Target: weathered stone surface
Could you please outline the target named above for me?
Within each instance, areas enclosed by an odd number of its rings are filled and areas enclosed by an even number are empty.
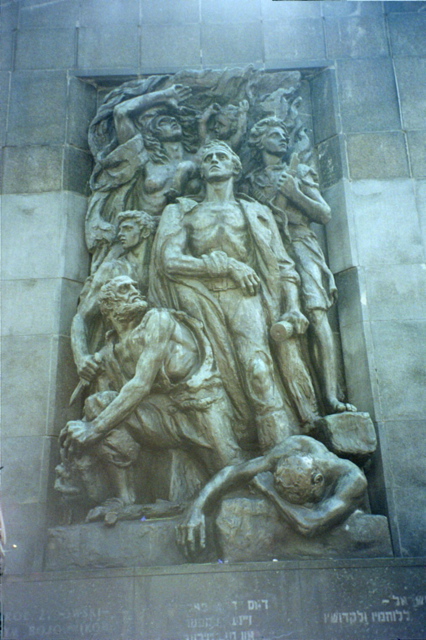
[[[5,575],[16,575],[42,571],[45,545],[45,525],[47,508],[45,503],[8,504],[3,501],[3,515],[7,524],[8,543],[7,548],[7,562],[5,562]]]
[[[359,60],[340,59],[337,64],[337,73],[343,130],[348,133],[357,132],[396,130],[400,129],[400,121],[397,96],[392,64],[389,59],[365,59]],[[364,90],[368,85],[368,91]]]
[[[313,112],[315,115],[313,123],[314,129],[315,142],[319,143],[337,134],[340,129],[340,123],[337,108],[337,88],[334,70],[327,69],[313,78],[311,85],[312,105]]]
[[[336,3],[335,0],[322,2],[322,12],[325,18],[331,17],[332,18],[339,16],[351,16],[356,17],[366,15],[381,15],[383,11],[381,6],[374,2],[367,4],[363,1],[359,2],[350,1],[346,2],[340,2]],[[392,4],[396,4],[394,1]]]
[[[252,22],[260,20],[261,16],[260,5],[260,0],[247,0],[244,4],[244,11],[239,3],[225,3],[224,5],[217,3],[212,3],[208,0],[201,0],[201,21],[207,24],[212,23],[223,23]]]
[[[302,18],[315,17],[320,17],[321,13],[321,8],[316,1],[306,1],[301,4],[298,2],[293,2],[289,5],[286,1],[282,2],[271,2],[268,0],[261,0],[262,15],[264,19],[280,19],[285,21],[290,17],[298,17]]]
[[[424,116],[426,109],[426,59],[421,57],[401,57],[394,60],[396,77],[401,104],[401,109],[403,126],[405,130],[423,130],[425,125]]]
[[[414,1],[406,0],[399,1],[393,0],[384,3],[385,13],[391,14],[392,13],[417,12],[423,11],[426,6],[426,3],[419,0],[412,0]]]
[[[318,145],[318,157],[319,171],[321,180],[321,184],[324,189],[331,187],[344,177],[348,177],[348,166],[342,136],[336,135]]]
[[[23,70],[14,72],[12,80],[7,141],[8,145],[15,145],[44,144],[53,145],[64,141],[67,91],[67,80],[65,72],[53,70]]]
[[[4,281],[2,295],[3,304],[2,325],[2,335],[48,335],[58,333],[67,334],[73,317],[81,285],[68,280],[64,281],[58,278],[44,279],[24,279]]]
[[[426,45],[424,35],[426,28],[426,16],[422,13],[405,13],[404,15],[390,14],[388,18],[389,29],[392,52],[394,56],[421,56],[426,54]]]
[[[366,290],[367,296],[366,300],[369,317],[373,320],[423,320],[426,316],[426,270],[422,264],[388,265],[384,267],[372,267],[367,269],[365,273]]]
[[[185,0],[171,4],[168,0],[141,0],[141,6],[142,24],[149,24],[153,23],[170,24],[198,23],[200,18],[200,9],[198,0]]]
[[[345,375],[348,398],[359,410],[368,412],[374,420],[379,410],[377,403],[377,388],[375,379],[371,374],[372,364],[370,360],[373,350],[370,326],[368,322],[347,325],[341,328],[341,332],[342,350],[344,354],[344,361]]]
[[[321,26],[321,20],[316,18],[310,18],[300,19],[292,17],[288,17],[285,21],[269,20],[265,20],[264,25],[265,57],[265,61],[270,64],[277,62],[283,63],[286,60],[299,60],[303,59],[308,60],[323,59],[325,56],[325,44]]]
[[[3,231],[3,277],[7,279],[23,278],[27,279],[40,278],[50,278],[60,276],[82,281],[88,274],[88,255],[82,236],[86,204],[84,198],[75,194],[47,193],[45,194],[19,195],[5,195],[2,199]],[[21,253],[26,256],[25,262],[15,250],[16,237],[19,237]],[[52,251],[52,245],[57,249]],[[37,247],[35,252],[35,242]]]
[[[5,505],[14,503],[27,504],[45,502],[46,479],[43,483],[41,478],[46,477],[50,448],[48,438],[37,437],[25,435],[26,436],[8,436],[2,438],[2,448],[4,469],[2,475],[2,486],[6,496]]]
[[[63,187],[64,189],[85,195],[89,195],[89,183],[91,171],[93,166],[93,161],[90,153],[81,150],[69,145],[64,147]]]
[[[169,66],[171,61],[175,69],[183,67],[199,66],[201,62],[200,41],[200,27],[198,24],[180,25],[163,25],[151,24],[142,26],[141,37],[141,63],[143,69],[149,69],[153,70]],[[164,40],[168,41],[167,48],[164,47]]]
[[[175,533],[175,527],[179,520],[169,518],[165,520],[134,522],[119,522],[113,527],[108,527],[103,524],[94,523],[53,528],[49,530],[49,535],[47,544],[46,569],[50,571],[77,569],[90,569],[112,567],[120,567],[173,565],[186,563],[186,559],[177,547]]]
[[[8,437],[22,437],[23,443],[27,441],[24,436],[32,437],[37,435],[42,436],[46,433],[48,398],[45,390],[49,388],[50,378],[50,353],[51,339],[47,336],[10,336],[2,338],[2,366],[8,371],[8,375],[3,382],[2,389],[3,441]],[[31,450],[24,451],[31,454]],[[36,490],[33,485],[31,491]],[[28,353],[32,354],[29,360]],[[25,388],[25,393],[21,392]]]
[[[332,216],[330,222],[326,225],[325,230],[327,241],[328,257],[331,270],[336,274],[359,263],[354,233],[354,221],[351,209],[347,207],[347,194],[348,184],[346,180],[342,180],[324,191],[323,195],[331,208],[332,212]]]
[[[87,138],[89,125],[95,114],[96,108],[97,93],[94,86],[77,78],[70,78],[69,84],[68,105],[67,142],[70,144],[83,149],[88,149],[88,145]]]
[[[426,475],[424,462],[426,454],[426,445],[424,435],[425,424],[424,417],[420,420],[408,420],[404,418],[398,421],[390,420],[380,425],[380,439],[384,464],[385,483],[387,490],[387,499],[389,503],[389,509],[395,514],[390,522],[397,552],[406,557],[424,556],[426,544],[426,499],[424,488],[426,481]],[[413,510],[416,514],[415,526],[411,523]]]
[[[9,99],[10,73],[6,71],[0,71],[0,91],[2,96],[2,100],[0,102],[0,146],[5,145],[6,135],[7,111],[8,111]]]
[[[368,319],[368,306],[362,304],[362,300],[366,300],[366,288],[365,275],[363,270],[357,267],[353,267],[344,270],[336,274],[336,281],[339,293],[338,303],[339,321],[340,328],[357,324],[362,322]]]
[[[125,5],[119,0],[111,0],[107,6],[100,0],[90,0],[81,4],[81,25],[88,28],[94,24],[99,24],[103,26],[108,25],[118,25],[122,24],[135,25],[139,24],[139,4],[138,0],[128,0]]]
[[[261,61],[263,57],[263,52],[261,32],[258,23],[252,22],[250,23],[233,23],[226,26],[226,28],[220,24],[208,24],[202,25],[201,34],[202,60],[204,65],[216,65],[223,66],[227,65],[229,60],[232,60],[232,64],[249,63],[257,63]],[[239,44],[238,48],[234,47],[237,41]]]
[[[62,183],[62,148],[58,146],[43,146],[19,147],[9,146],[4,148],[3,190],[5,194],[25,194],[59,190]]]
[[[426,131],[409,131],[407,134],[408,145],[413,177],[418,178],[422,178],[426,177],[426,156],[425,152],[426,144]]]
[[[354,16],[335,18],[326,18],[325,25],[328,57],[332,58],[363,58],[384,56],[388,55],[388,47],[385,26],[384,16],[360,15],[362,16]]]
[[[359,264],[365,266],[392,264],[410,264],[423,261],[423,250],[421,234],[415,199],[414,186],[412,180],[366,180],[353,182],[348,185],[347,205],[353,215]]]
[[[384,516],[374,516],[357,512],[353,514],[343,523],[330,532],[311,538],[307,538],[296,533],[277,516],[274,507],[261,498],[228,498],[222,502],[216,522],[220,559],[231,562],[242,562],[248,558],[252,561],[282,560],[291,558],[322,557],[361,557],[392,556],[392,552],[387,521]],[[256,535],[251,534],[256,530]]]
[[[423,420],[426,412],[426,398],[424,391],[426,380],[426,371],[424,365],[426,358],[426,321],[377,321],[371,323],[375,355],[375,364],[380,392],[383,420]]]
[[[423,245],[426,252],[426,181],[416,181],[416,205],[419,217],[420,224],[423,241]]]
[[[29,28],[59,28],[76,26],[79,16],[79,4],[78,0],[67,0],[65,1],[57,1],[49,3],[37,2],[29,6],[25,6],[26,2],[22,3],[20,10],[20,27],[24,29]],[[86,5],[91,3],[84,3]]]
[[[13,60],[13,55],[15,43],[15,33],[11,31],[0,31],[0,70],[12,70]]]
[[[16,69],[54,69],[69,68],[73,66],[75,57],[75,45],[76,35],[74,29],[48,29],[25,29],[19,30],[17,38],[16,61]]]
[[[137,24],[131,24],[119,22],[113,23],[108,22],[101,29],[91,26],[86,26],[79,29],[78,46],[78,66],[82,68],[99,69],[106,68],[113,69],[138,67],[139,53],[139,36]]]
[[[377,445],[377,438],[375,432],[374,426],[368,413],[360,413],[344,412],[344,413],[325,416],[316,421],[315,426],[315,431],[317,438],[325,444],[332,451],[337,455],[359,461],[364,463],[375,452]]]
[[[406,150],[406,144],[404,136],[401,132],[385,132],[381,133],[355,134],[347,136],[347,148],[350,172],[352,179],[389,179],[409,176],[409,169]]]

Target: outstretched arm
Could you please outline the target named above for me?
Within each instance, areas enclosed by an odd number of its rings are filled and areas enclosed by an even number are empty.
[[[183,523],[177,527],[176,534],[178,543],[188,557],[193,557],[206,546],[205,512],[230,488],[240,484],[247,484],[257,474],[269,468],[270,462],[268,457],[263,456],[241,464],[226,467],[216,474],[203,488],[186,513]]]
[[[138,96],[122,102],[114,108],[114,122],[119,143],[122,144],[131,139],[137,132],[133,119],[144,111],[160,103],[165,102],[175,106],[180,102],[186,99],[191,95],[191,88],[181,85],[174,85],[166,89]]]

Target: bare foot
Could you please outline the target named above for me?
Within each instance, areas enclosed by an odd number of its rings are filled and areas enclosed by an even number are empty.
[[[357,412],[357,408],[353,405],[349,403],[345,403],[340,401],[336,398],[331,398],[327,400],[328,412],[330,414],[346,412]]]

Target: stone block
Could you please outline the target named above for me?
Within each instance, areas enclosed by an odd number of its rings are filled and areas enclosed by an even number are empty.
[[[319,144],[317,149],[320,180],[321,188],[326,189],[337,183],[343,178],[348,176],[348,169],[344,142],[342,136],[336,135]]]
[[[426,482],[426,472],[424,462],[426,454],[426,444],[424,436],[425,422],[424,418],[419,421],[403,419],[399,421],[391,420],[384,424],[380,434],[381,445],[383,454],[385,479],[388,498],[390,522],[393,531],[398,553],[404,556],[423,556],[426,543],[426,496],[424,490]]]
[[[102,25],[102,31],[105,26],[128,24],[126,25],[138,25],[140,17],[139,6],[139,0],[128,0],[124,3],[120,0],[108,0],[107,4],[101,0],[86,0],[81,4],[80,17],[82,27],[96,27],[96,25]]]
[[[325,50],[325,45],[321,20],[316,18],[309,18],[301,19],[290,17],[283,21],[273,20],[265,20],[263,25],[265,48],[265,61],[270,64],[286,60],[309,60],[322,59],[326,57]]]
[[[397,130],[401,128],[396,87],[391,61],[387,59],[342,59],[337,62],[337,73],[340,105],[343,130],[348,133],[359,132]]]
[[[25,145],[32,144],[36,145],[60,143],[64,141],[67,88],[67,82],[66,73],[61,71],[41,70],[23,70],[14,72],[12,80],[7,141],[9,145]]]
[[[62,148],[58,146],[12,147],[4,147],[3,189],[4,193],[18,194],[23,193],[37,193],[47,191],[60,190],[62,183],[62,159],[63,155]]]
[[[404,0],[400,1],[392,0],[384,3],[384,9],[387,14],[393,13],[414,12],[424,11],[426,7],[426,3],[419,0]]]
[[[286,20],[292,17],[299,17],[303,18],[308,17],[320,17],[321,13],[321,8],[318,2],[307,0],[300,2],[279,2],[267,0],[261,0],[262,15],[264,20]],[[240,11],[244,11],[243,2]]]
[[[89,254],[86,247],[84,232],[84,224],[87,207],[87,200],[82,196],[75,193],[64,193],[63,198],[62,211],[66,213],[64,220],[66,225],[63,231],[62,239],[61,252],[63,259],[61,273],[64,277],[82,283],[88,275],[89,271]]]
[[[58,324],[61,299],[61,280],[53,279],[28,279],[3,281],[2,290],[3,315],[2,320],[2,335],[49,335],[58,332]]]
[[[45,540],[46,505],[41,503],[31,504],[8,504],[4,510],[4,515],[7,532],[7,538],[5,571],[6,575],[27,574],[33,572],[38,572],[42,570]]]
[[[426,59],[421,57],[415,58],[397,58],[394,62],[399,94],[401,103],[401,107],[403,127],[406,130],[422,130],[425,126],[425,121],[424,114],[426,110]]]
[[[11,336],[2,338],[2,366],[8,371],[8,375],[3,382],[2,394],[3,434],[4,439],[20,437],[25,441],[29,437],[45,435],[48,411],[51,353],[51,336],[29,336]]]
[[[0,93],[3,97],[0,103],[0,147],[5,144],[6,136],[7,115],[8,109],[9,99],[10,77],[10,73],[6,71],[0,71]]]
[[[375,321],[382,320],[423,320],[426,316],[426,270],[423,264],[405,264],[403,265],[387,265],[383,267],[371,267],[366,269],[365,277],[367,292],[367,302],[370,318]]]
[[[201,61],[200,40],[200,26],[197,24],[175,25],[162,25],[155,24],[147,26],[143,26],[141,34],[141,63],[143,69],[150,69],[154,70],[162,67],[167,68],[172,64],[175,68],[182,67],[199,66]]]
[[[357,267],[353,267],[340,272],[335,275],[336,284],[338,289],[338,308],[339,324],[340,328],[359,324],[369,319],[369,308],[367,305],[367,299],[365,277],[365,269]]]
[[[421,231],[423,242],[424,249],[426,253],[426,181],[417,181],[415,186],[416,190],[416,204],[419,216]]]
[[[216,23],[226,23],[251,22],[260,21],[261,13],[260,0],[236,0],[230,3],[224,3],[210,2],[210,0],[201,0],[201,20],[203,24]]]
[[[426,55],[426,38],[424,37],[426,28],[426,15],[422,13],[389,14],[388,19],[391,49],[394,56],[422,56]]]
[[[359,464],[363,464],[375,453],[377,446],[377,439],[374,426],[368,413],[358,412],[344,412],[338,414],[328,415],[315,421],[315,427],[314,436],[326,445],[329,450],[341,457],[348,458]]]
[[[138,66],[139,56],[139,34],[137,23],[131,24],[118,22],[103,25],[101,29],[95,25],[79,28],[78,47],[78,68],[100,69],[105,68],[109,69],[132,68]]]
[[[426,178],[426,155],[425,151],[426,147],[426,130],[424,131],[411,131],[407,132],[407,139],[412,172],[413,177],[418,178]]]
[[[133,617],[133,581],[131,576],[117,576],[111,581],[112,572],[94,577],[87,574],[75,575],[65,583],[54,578],[46,581],[47,576],[42,574],[33,577],[33,581],[18,585],[14,580],[10,581],[5,605],[9,613],[7,624],[6,637],[28,640],[32,637],[39,639],[67,640],[127,640],[135,638],[131,624]],[[43,614],[48,610],[49,619],[45,619]]]
[[[388,48],[384,16],[363,15],[335,18],[326,18],[325,23],[325,27],[328,58],[363,58],[384,56],[388,55]]]
[[[347,136],[347,148],[350,174],[353,180],[368,179],[388,179],[409,176],[409,168],[404,135],[400,132],[384,132],[380,133],[362,133]]]
[[[182,0],[179,2],[170,3],[169,0],[142,0],[141,7],[142,24],[150,24],[154,23],[169,24],[179,24],[198,23],[200,20],[200,8],[198,0]]]
[[[11,31],[18,27],[19,7],[18,3],[13,1],[8,2],[0,3],[0,29],[2,32]]]
[[[46,569],[50,571],[55,570],[89,569],[128,566],[154,566],[184,564],[186,560],[177,547],[175,529],[180,519],[174,518],[168,518],[163,520],[129,521],[118,522],[114,527],[108,527],[104,524],[94,523],[53,528],[49,530],[46,557]]]
[[[340,123],[337,108],[337,90],[334,70],[327,69],[313,78],[311,85],[312,106],[314,117],[313,121],[315,142],[317,144],[337,134],[340,130]]]
[[[79,18],[79,4],[78,0],[69,0],[63,1],[58,0],[48,3],[42,2],[27,6],[21,6],[20,13],[20,29],[43,28],[52,28],[50,27],[60,28],[76,26]]]
[[[49,396],[48,418],[46,430],[48,436],[58,436],[60,432],[66,425],[69,420],[81,419],[81,404],[77,401],[70,408],[69,404],[71,396],[79,381],[73,357],[69,338],[62,336],[56,336],[52,338],[51,379],[51,386],[52,392]],[[52,461],[58,462],[59,454],[59,447],[55,437],[53,448]],[[50,490],[53,488],[54,478],[52,477],[49,486]],[[68,299],[68,305],[72,312],[72,300]]]
[[[263,49],[261,32],[258,23],[233,24],[224,25],[222,24],[210,24],[202,25],[201,45],[202,49],[202,61],[204,65],[230,65],[244,63],[259,63],[263,57]],[[234,46],[237,41],[239,43],[238,47]]]
[[[15,37],[15,33],[11,31],[0,31],[0,70],[12,70],[14,53],[16,39]]]
[[[422,263],[424,258],[420,226],[416,206],[413,180],[383,180],[379,181],[371,180],[351,182],[348,186],[347,205],[354,218],[359,264],[363,266],[403,264]]]
[[[341,327],[341,337],[347,393],[348,400],[357,407],[359,411],[366,412],[375,420],[380,416],[380,409],[378,392],[373,373],[375,364],[371,362],[373,355],[373,349],[369,324],[364,322]]]
[[[338,2],[334,0],[322,1],[322,12],[325,17],[354,16],[354,17],[368,15],[374,16],[375,15],[382,15],[383,11],[382,7],[379,3],[375,2],[356,1]]]
[[[377,374],[383,420],[423,420],[426,413],[426,396],[424,392],[426,381],[426,369],[424,365],[426,361],[426,321],[375,321],[371,323],[374,348],[374,364]]]
[[[72,145],[87,150],[88,146],[87,138],[89,125],[95,115],[97,107],[96,100],[97,100],[96,89],[93,85],[86,83],[77,78],[70,78],[69,84],[68,103],[68,113],[67,142]]]
[[[59,302],[60,308],[58,316],[58,332],[61,336],[61,337],[70,335],[70,331],[71,323],[77,308],[78,300],[81,289],[81,283],[65,279],[60,279],[60,298]]]
[[[3,457],[2,486],[5,506],[12,503],[27,504],[42,502],[45,498],[42,492],[42,477],[46,470],[47,464],[45,446],[47,438],[38,436],[12,436],[2,437],[2,453]]]
[[[90,192],[89,185],[90,176],[92,171],[93,163],[92,157],[90,153],[72,146],[67,145],[64,149],[64,161],[63,188],[68,191],[71,191],[85,195],[89,195]]]
[[[358,264],[358,258],[356,242],[354,230],[354,219],[353,212],[350,207],[347,207],[347,195],[348,185],[346,180],[342,180],[322,192],[331,209],[331,220],[325,227],[325,231],[327,239],[328,257],[329,265],[334,274]]]
[[[16,69],[54,69],[69,68],[74,65],[75,55],[75,46],[76,34],[75,29],[25,29],[19,30],[17,37],[16,62]]]
[[[83,238],[85,202],[81,197],[57,192],[48,194],[14,195],[3,196],[2,227],[3,278],[8,279],[50,278],[63,277],[81,281],[88,275],[88,257]]]
[[[229,498],[223,500],[216,520],[216,527],[221,558],[225,561],[232,562],[257,561],[280,560],[293,558],[344,557],[361,557],[392,556],[392,551],[387,521],[386,517],[359,513],[354,513],[343,523],[332,530],[321,535],[308,538],[297,533],[279,517],[273,505],[268,503],[265,498]]]

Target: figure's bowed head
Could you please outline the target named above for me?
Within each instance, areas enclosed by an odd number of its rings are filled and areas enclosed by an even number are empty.
[[[278,461],[274,473],[274,486],[278,494],[287,501],[297,505],[314,504],[320,502],[324,496],[325,490],[325,484],[324,477],[317,465],[313,456],[304,454],[294,454],[281,457]]]

